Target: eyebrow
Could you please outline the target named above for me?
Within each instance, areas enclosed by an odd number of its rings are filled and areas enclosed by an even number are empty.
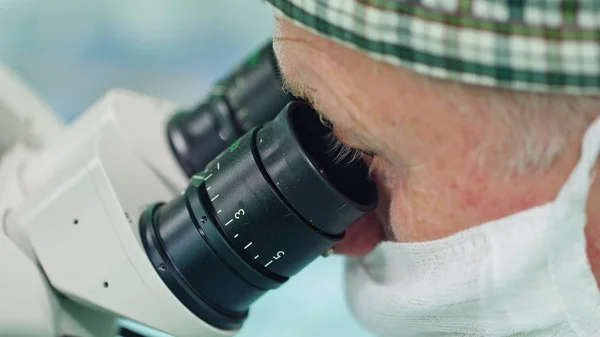
[[[308,85],[307,83],[296,80],[292,81],[286,76],[282,74],[282,89],[287,92],[288,92],[298,99],[302,99],[314,105],[314,94],[316,90]]]
[[[283,85],[283,89],[297,98],[302,99],[306,101],[313,106],[315,105],[315,96],[316,90],[304,82],[298,81],[292,81],[282,74]],[[355,129],[346,123],[335,121],[332,120],[317,110],[317,113],[329,122],[336,131],[335,133],[345,140],[352,143],[362,143],[355,131]]]
[[[282,88],[296,97],[302,99],[312,102],[313,94],[316,91],[304,81],[303,82],[302,77],[297,76],[296,75],[294,79],[290,79],[285,73],[280,70],[279,72],[282,82]],[[279,42],[283,44],[302,44],[310,47],[310,44],[305,40],[300,38],[282,37],[274,37],[273,40]]]
[[[316,108],[316,89],[315,89],[303,80],[301,76],[295,76],[292,80],[282,72],[280,72],[282,83],[282,89],[287,92],[298,98],[306,101],[313,106],[319,115],[325,118],[332,125],[332,130],[341,141],[350,145],[358,146],[362,148],[368,145],[360,139],[363,138],[356,132],[356,128],[343,121],[335,121],[322,114],[323,113]],[[280,39],[289,42],[307,43],[304,40],[290,39]]]

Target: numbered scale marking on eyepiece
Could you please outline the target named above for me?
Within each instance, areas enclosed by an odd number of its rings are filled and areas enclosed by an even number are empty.
[[[209,192],[213,189],[213,185],[209,186],[205,184],[205,188],[212,202],[215,203],[220,198],[222,204],[216,212],[217,216],[224,212],[223,209],[227,210],[231,200],[228,200],[226,196],[222,193],[211,195]],[[239,228],[245,228],[244,219],[247,214],[245,208],[238,208],[232,211],[233,216],[222,225],[225,227],[229,227],[237,221],[241,227]],[[216,162],[213,167],[217,169],[214,172],[204,171],[203,181],[205,182],[209,179],[213,178],[213,182],[217,190],[219,187],[219,174],[221,167],[220,162]],[[272,256],[267,260],[263,261],[262,265],[266,268],[270,266],[285,255],[284,251],[279,250],[276,254]],[[244,251],[262,249],[262,247],[258,248],[252,248],[255,246],[254,241],[251,241],[242,246]],[[257,254],[251,259],[259,261],[260,254]],[[235,233],[233,236],[234,240],[240,237],[240,233]],[[288,217],[293,214],[288,213],[283,216]],[[244,201],[239,201],[238,205],[244,204]]]
[[[247,211],[243,208],[239,208],[233,212],[233,217],[228,220],[222,225],[225,227],[229,227],[235,221],[243,221]],[[204,182],[214,177],[218,180],[219,171],[221,171],[221,162],[217,162],[214,166],[216,168],[216,172],[211,172],[205,171],[202,178]],[[270,257],[268,261],[262,262],[265,268],[270,266],[285,255],[284,251],[279,250],[275,255]],[[255,241],[249,241],[243,248],[244,251],[248,251],[253,245]],[[214,203],[221,195],[223,193],[212,195],[210,200]],[[216,214],[220,215],[225,207],[219,208]],[[256,254],[252,259],[258,261],[260,254]],[[212,185],[205,188],[208,193],[213,187]],[[237,232],[232,238],[236,239],[241,235]],[[286,213],[283,217],[287,217],[291,216],[291,213]],[[222,200],[223,204],[227,202],[225,196]],[[237,204],[243,204],[243,201],[241,201]]]
[[[278,251],[276,255],[272,257],[272,260],[271,260],[264,266],[267,267],[272,264],[275,260],[278,260],[286,254],[282,251]]]
[[[234,214],[234,218],[239,220],[241,217],[241,216],[245,215],[245,213],[244,209],[240,209]]]
[[[222,192],[218,194],[212,195],[208,192],[212,191],[213,185],[205,187],[207,192],[211,198],[210,200],[214,203],[213,206],[216,206],[217,199],[220,198],[220,203],[219,206],[218,211],[215,211],[218,217],[223,211],[223,209],[227,210],[231,204],[231,202]],[[247,215],[245,208],[238,208],[233,211],[233,216],[224,222],[223,226],[228,228],[238,221],[241,229],[244,229],[248,223],[244,223],[245,218]],[[205,171],[203,179],[205,183],[208,179],[213,178],[213,182],[215,184],[215,189],[219,189],[219,177],[221,165],[219,161],[213,166],[217,170],[213,172]],[[261,263],[266,268],[270,266],[275,262],[285,256],[285,252],[280,250],[275,255],[270,256],[268,253],[269,258]],[[253,240],[240,247],[245,251],[252,250],[254,251],[263,249],[263,247],[256,248]],[[251,259],[260,262],[259,258],[262,254],[257,254]],[[233,236],[234,240],[240,237],[240,233],[235,233]],[[236,204],[241,205],[246,204],[241,200]],[[293,214],[287,213],[283,217],[288,217]],[[264,237],[262,241],[266,241]]]

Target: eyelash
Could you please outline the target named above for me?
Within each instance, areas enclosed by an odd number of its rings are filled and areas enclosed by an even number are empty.
[[[341,142],[335,135],[333,131],[333,126],[331,122],[322,115],[319,113],[319,117],[322,124],[329,128],[332,131],[326,135],[327,148],[327,154],[335,156],[333,162],[337,164],[351,165],[359,161],[363,158],[363,155],[367,155],[373,157],[374,154],[369,152],[354,148],[351,147]]]
[[[333,132],[331,132],[326,136],[327,146],[327,153],[332,156],[334,156],[333,162],[337,164],[350,165],[362,160],[363,154],[367,153],[358,149],[352,148],[347,145],[343,143],[337,138]]]

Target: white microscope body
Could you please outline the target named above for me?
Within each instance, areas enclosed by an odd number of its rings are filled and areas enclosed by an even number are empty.
[[[126,318],[175,336],[231,336],[235,331],[216,330],[192,314],[169,290],[149,262],[138,234],[138,217],[147,205],[159,201],[167,201],[184,189],[188,182],[171,153],[165,135],[165,126],[169,117],[177,108],[174,104],[121,90],[110,92],[69,127],[62,126],[39,100],[18,82],[8,83],[9,74],[0,68],[0,95],[10,87],[14,89],[12,96],[0,96],[0,104],[11,100],[12,121],[8,122],[7,112],[0,112],[0,134],[4,134],[20,123],[26,126],[29,133],[17,132],[10,138],[2,139],[6,145],[0,156],[0,336],[75,336],[114,337],[118,330],[117,319]]]

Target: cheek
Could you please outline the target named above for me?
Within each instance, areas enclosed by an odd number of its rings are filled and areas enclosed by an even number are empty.
[[[403,179],[401,179],[401,170],[397,169],[385,159],[378,155],[377,155],[372,159],[365,159],[370,168],[372,178],[376,184],[380,194],[384,196],[384,200],[390,200],[394,190],[395,190],[402,186],[401,183]]]
[[[461,223],[465,220],[455,212],[458,208],[456,203],[465,201],[461,198],[458,198],[457,191],[448,188],[440,177],[420,170],[412,170],[408,176],[403,173],[403,165],[394,165],[381,161],[376,167],[377,182],[386,203],[389,224],[397,241],[404,242],[413,242],[433,240],[453,233],[456,228],[452,224]],[[470,202],[476,202],[475,198],[468,198]]]
[[[426,241],[432,239],[437,238],[439,233],[435,225],[437,222],[435,218],[441,211],[436,205],[438,197],[438,192],[434,190],[418,189],[410,186],[406,188],[395,188],[390,192],[389,220],[397,241],[404,242],[413,242]]]
[[[404,201],[403,195],[404,185],[404,180],[402,176],[401,171],[379,156],[375,156],[374,160],[369,163],[371,167],[371,175],[377,186],[379,198],[379,205],[376,211],[378,217],[388,232],[390,237],[398,238],[397,224],[403,222],[398,219],[402,217],[398,210],[403,209]]]

